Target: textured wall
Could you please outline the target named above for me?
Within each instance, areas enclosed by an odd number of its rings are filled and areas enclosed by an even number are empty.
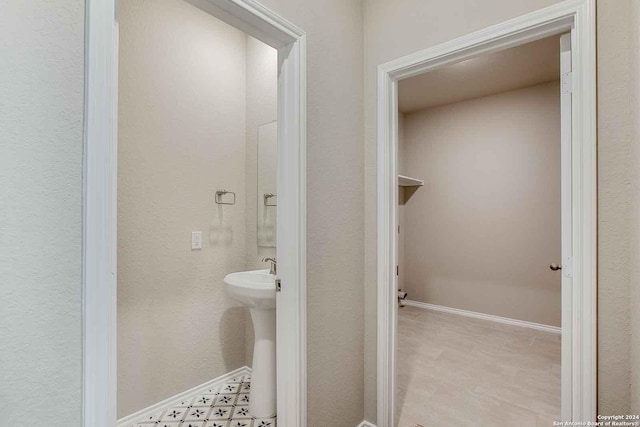
[[[376,421],[376,264],[377,260],[376,247],[376,111],[376,74],[378,65],[394,59],[480,29],[552,4],[558,0],[525,0],[521,1],[499,0],[489,0],[481,2],[474,0],[397,0],[392,2],[385,0],[364,0],[365,64],[364,86],[365,142],[365,417],[371,421]]]
[[[632,72],[637,56],[629,50],[633,44],[637,47],[638,7],[636,0],[597,0],[598,74],[598,257],[598,347],[598,396],[600,413],[623,413],[629,411],[631,378],[640,379],[638,368],[631,369],[630,356],[631,327],[629,302],[631,285],[638,296],[638,193],[631,190],[637,187],[637,140],[638,118],[631,106],[631,94],[638,94],[637,72]],[[519,2],[496,0],[479,3],[471,0],[439,1],[405,0],[391,3],[380,0],[365,0],[365,138],[366,190],[365,261],[366,351],[365,370],[366,386],[365,413],[369,419],[375,419],[375,326],[376,287],[375,276],[376,249],[375,242],[375,176],[376,172],[375,133],[375,67],[381,63],[554,3],[554,0],[531,0]],[[640,335],[639,315],[633,314],[634,337]]]
[[[332,426],[354,426],[362,421],[363,393],[363,223],[362,90],[363,50],[362,9],[360,0],[263,0],[264,4],[303,29],[307,35],[308,58],[307,63],[307,195],[308,347],[308,423],[309,427]]]
[[[638,193],[633,191],[637,186],[637,159],[633,155],[637,150],[637,141],[633,141],[633,132],[638,126],[638,117],[631,108],[631,94],[637,91],[637,75],[633,81],[632,54],[632,29],[638,26],[638,22],[633,22],[632,6],[637,0],[598,0],[598,33],[598,226],[598,398],[599,412],[603,414],[629,413],[630,409],[631,366],[630,362],[631,312],[629,302],[631,285],[637,288],[637,282],[630,282],[632,271],[637,271],[638,214],[637,209]]]
[[[640,1],[632,2],[632,8],[630,16],[632,20],[631,30],[631,54],[632,62],[631,66],[632,86],[630,91],[631,99],[631,115],[637,120],[632,125],[634,162],[633,167],[633,206],[632,210],[636,214],[631,217],[634,221],[632,225],[634,239],[630,256],[637,261],[640,257],[640,219],[638,214],[640,208],[640,121],[636,119],[640,117]],[[631,404],[630,413],[640,413],[640,309],[631,310],[632,335],[631,348]],[[631,307],[640,307],[640,263],[636,262],[631,267]]]
[[[561,309],[561,274],[548,269],[549,263],[560,262],[560,91],[558,81],[404,114],[404,149],[405,167],[399,173],[425,180],[425,185],[414,193],[404,207],[405,249],[405,289],[412,300],[560,327]]]
[[[0,17],[0,298],[0,313],[0,410],[4,427],[31,424],[61,427],[80,425],[81,416],[82,330],[81,319],[82,177],[83,73],[83,32],[84,4],[80,0],[34,1],[10,0],[3,2]]]
[[[222,279],[227,273],[245,269],[245,113],[245,34],[181,0],[121,0],[120,5],[120,35],[118,245],[118,413],[121,417],[235,369],[245,364],[245,308],[227,296]],[[214,192],[222,188],[237,192],[236,205],[214,204]],[[203,231],[203,249],[191,251],[191,233],[195,230]]]

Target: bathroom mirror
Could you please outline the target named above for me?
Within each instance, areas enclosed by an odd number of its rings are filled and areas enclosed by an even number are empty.
[[[277,183],[277,121],[274,121],[258,126],[257,149],[257,243],[259,247],[276,247]]]

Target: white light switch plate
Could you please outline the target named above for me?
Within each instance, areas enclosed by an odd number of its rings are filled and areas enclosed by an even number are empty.
[[[191,249],[202,249],[202,232],[200,231],[194,231],[192,232],[191,241]]]

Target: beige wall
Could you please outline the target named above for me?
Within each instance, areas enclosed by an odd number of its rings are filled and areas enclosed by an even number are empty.
[[[598,232],[598,394],[599,412],[607,414],[630,413],[630,395],[632,376],[630,359],[631,351],[631,313],[638,311],[630,303],[630,289],[638,286],[638,192],[633,190],[638,186],[637,138],[638,115],[632,109],[631,96],[639,90],[637,77],[633,71],[632,36],[640,23],[637,16],[632,13],[636,0],[598,0],[598,116]],[[636,335],[640,330],[638,316],[634,314]]]
[[[561,275],[548,269],[548,264],[560,261],[560,91],[558,81],[545,84],[404,114],[404,149],[405,167],[399,173],[425,180],[425,185],[417,190],[404,205],[405,267],[405,289],[412,300],[560,327]]]
[[[303,29],[307,35],[307,227],[308,391],[308,423],[309,427],[332,426],[355,426],[363,420],[363,267],[363,200],[362,91],[363,49],[362,4],[360,0],[265,0],[261,2]]]
[[[631,56],[632,60],[631,69],[631,111],[632,117],[640,118],[640,2],[633,2],[631,13]],[[632,383],[631,398],[631,413],[640,413],[640,310],[631,310],[632,339],[631,346],[631,379]],[[640,167],[640,120],[636,120],[633,124],[634,161],[635,169],[633,190],[635,195],[632,211],[636,213],[632,227],[636,236],[640,235],[640,222],[637,214],[640,209]],[[632,293],[630,306],[635,307],[640,306],[640,262],[632,266],[631,277],[631,283]],[[640,237],[633,242],[631,253],[632,260],[640,258]]]
[[[3,426],[35,425],[78,426],[81,420],[82,326],[81,320],[82,188],[84,2],[78,0],[36,1],[7,0],[3,2],[0,23],[0,299],[0,409]]]
[[[631,30],[638,27],[635,0],[597,0],[598,35],[598,168],[599,226],[598,331],[599,346],[598,385],[599,412],[604,413],[630,412],[630,345],[631,328],[629,305],[631,272],[637,279],[638,257],[629,251],[638,244],[637,213],[632,207],[640,197],[631,190],[630,182],[638,182],[631,156],[635,146],[631,131],[638,125],[629,108],[629,96],[639,89],[637,80],[632,80],[629,50]],[[365,217],[365,414],[369,420],[375,420],[376,364],[376,243],[375,187],[376,165],[375,130],[376,66],[384,62],[552,4],[556,0],[533,0],[521,1],[493,0],[482,2],[467,0],[440,1],[404,0],[389,2],[382,0],[365,0],[365,186],[366,190]],[[640,331],[639,318],[634,316],[634,331]]]
[[[638,216],[640,209],[640,167],[640,120],[636,120],[640,115],[640,2],[632,2],[631,19],[631,41],[630,45],[631,51],[631,105],[630,112],[631,116],[636,118],[632,132],[633,137],[634,179],[633,189],[634,195],[632,212],[635,212],[632,228],[636,237],[640,236],[640,222]],[[631,344],[631,406],[630,411],[635,414],[640,413],[640,310],[631,310],[632,339]],[[640,263],[634,263],[631,270],[631,307],[640,307]],[[640,238],[636,238],[633,242],[630,257],[637,260],[640,256]]]
[[[118,245],[118,414],[122,417],[244,365],[246,310],[227,296],[222,279],[229,272],[243,270],[246,264],[245,133],[245,55],[246,35],[181,0],[121,0],[120,5],[120,35]],[[214,191],[225,188],[238,194],[235,206],[214,204]],[[203,231],[203,250],[191,250],[191,231]]]

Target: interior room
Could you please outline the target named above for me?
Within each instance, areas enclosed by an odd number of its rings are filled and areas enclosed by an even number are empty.
[[[229,384],[232,392],[255,383],[256,334],[247,299],[240,299],[238,283],[268,283],[268,302],[278,279],[276,330],[276,376],[276,414],[278,427],[393,427],[400,419],[414,427],[445,419],[445,426],[487,426],[552,427],[550,419],[558,417],[558,387],[562,387],[561,422],[592,423],[626,415],[630,423],[640,422],[640,118],[640,0],[3,0],[0,20],[0,426],[109,427],[151,426],[175,408],[184,408]],[[574,121],[572,140],[575,240],[571,331],[560,313],[558,286],[568,272],[558,260],[557,147],[550,137],[556,130],[558,77],[502,86],[515,64],[473,78],[461,58],[570,31],[575,80],[570,78]],[[454,59],[462,78],[432,84],[427,98],[405,81]],[[211,427],[221,420],[171,419],[169,427]],[[274,134],[278,144],[276,188],[271,187],[272,145]],[[403,126],[401,169],[396,164],[396,122]],[[418,105],[396,108],[398,81],[401,99],[414,92]],[[546,64],[533,56],[529,67],[518,68],[524,77]],[[557,346],[572,367],[558,371]],[[265,328],[262,342],[272,347],[273,330]],[[402,223],[396,257],[396,213]],[[565,332],[571,336],[571,354],[564,354]],[[398,173],[406,176],[398,203]],[[399,308],[398,287],[408,294]]]
[[[560,44],[558,35],[442,67],[398,83],[398,186],[398,285],[399,289],[396,424],[401,427],[453,425],[550,425],[560,417],[561,319],[561,272],[549,266],[561,260],[561,177]]]
[[[269,287],[273,305],[261,311],[233,291],[237,272],[260,270],[273,286],[273,275],[268,270],[276,255],[277,50],[183,0],[119,1],[118,210],[118,360],[118,426],[149,426],[153,425],[226,426],[228,422],[266,426],[275,425],[275,288]],[[254,334],[267,347],[258,358],[262,371],[253,374]],[[249,307],[264,331],[255,334]],[[261,402],[253,402],[252,384]]]

